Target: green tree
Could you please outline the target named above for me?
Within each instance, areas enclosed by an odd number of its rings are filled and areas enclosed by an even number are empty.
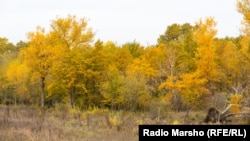
[[[123,48],[127,48],[130,52],[133,57],[136,58],[140,57],[143,53],[144,49],[140,44],[134,41],[135,42],[130,42],[126,43],[123,45],[122,46]]]
[[[125,76],[123,76],[119,70],[114,66],[110,66],[108,71],[107,72],[106,81],[104,81],[102,82],[100,90],[103,97],[104,98],[102,102],[103,102],[104,105],[111,107],[111,109],[120,109],[123,107],[125,99],[126,88],[125,85],[126,83]]]
[[[145,110],[149,109],[150,104],[152,99],[152,96],[150,92],[150,87],[148,83],[148,78],[145,78],[144,74],[138,73],[136,75],[130,74],[126,75],[125,82],[125,93],[123,94],[124,96],[124,109],[135,111],[136,110]]]
[[[10,52],[15,50],[15,46],[11,43],[9,42],[7,38],[5,38],[1,37],[0,40],[0,54],[2,54],[6,52]]]
[[[177,24],[173,24],[169,26],[168,26],[164,34],[160,35],[160,37],[158,39],[158,44],[163,43],[168,43],[170,41],[178,41],[181,35],[181,25]]]

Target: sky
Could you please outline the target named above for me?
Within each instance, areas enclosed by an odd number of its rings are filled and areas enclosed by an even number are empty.
[[[58,17],[66,17],[69,15],[74,15],[78,18],[84,18],[87,20],[88,26],[95,34],[95,40],[99,39],[103,41],[112,41],[118,44],[122,44],[135,41],[143,45],[151,45],[156,43],[159,36],[165,32],[167,27],[175,23],[180,24],[189,23],[193,25],[199,20],[208,17],[213,17],[217,23],[216,27],[218,31],[217,36],[220,37],[227,37],[225,36],[235,37],[239,35],[241,26],[242,16],[237,10],[236,4],[238,0],[0,0],[0,37],[8,38],[9,42],[16,43],[20,41],[27,41],[27,33],[30,32],[35,31],[37,26],[43,27],[49,32],[51,21],[56,19]]]

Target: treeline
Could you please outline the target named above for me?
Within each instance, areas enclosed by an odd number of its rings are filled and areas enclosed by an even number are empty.
[[[196,109],[207,105],[209,99],[218,95],[223,95],[224,99],[219,102],[226,104],[230,103],[236,105],[233,109],[237,112],[239,105],[250,106],[250,31],[249,27],[250,23],[250,3],[246,0],[239,1],[237,6],[240,13],[244,15],[242,33],[239,37],[216,38],[216,21],[211,17],[197,21],[194,26],[188,23],[182,24],[173,24],[167,27],[166,31],[158,38],[156,45],[144,46],[137,42],[129,42],[122,45],[118,45],[112,41],[104,42],[100,39],[96,41],[94,39],[94,33],[88,27],[85,19],[79,19],[75,16],[61,17],[52,21],[48,31],[39,26],[35,31],[28,33],[28,42],[21,41],[15,45],[9,42],[7,38],[0,38],[0,104],[16,104],[35,105],[52,107],[58,104],[68,104],[72,107],[83,109],[91,107],[103,107],[115,110],[148,110],[155,106],[163,105],[168,108],[175,110],[180,110],[193,108]]]

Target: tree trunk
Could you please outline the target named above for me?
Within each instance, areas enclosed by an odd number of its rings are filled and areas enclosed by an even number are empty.
[[[184,123],[187,123],[187,120],[189,116],[190,108],[191,110],[190,106],[187,106],[186,109],[186,113],[184,119]]]
[[[44,107],[45,95],[45,77],[41,77],[41,107],[43,108]]]
[[[74,99],[75,91],[75,87],[74,86],[70,88],[70,93],[69,102],[72,109],[74,105]]]

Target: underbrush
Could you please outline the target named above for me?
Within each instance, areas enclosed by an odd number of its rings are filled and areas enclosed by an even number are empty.
[[[78,109],[73,109],[64,105],[60,105],[52,109],[41,109],[36,107],[18,106],[0,106],[0,141],[5,141],[70,141],[138,141],[138,125],[143,124],[199,124],[204,118],[206,114],[204,111],[194,112],[190,112],[187,117],[186,112],[178,112],[178,113],[169,111],[166,113],[152,117],[150,112],[138,112],[116,111],[112,111],[105,109],[92,108],[85,111],[81,111]],[[238,123],[247,123],[242,121],[241,121]]]

